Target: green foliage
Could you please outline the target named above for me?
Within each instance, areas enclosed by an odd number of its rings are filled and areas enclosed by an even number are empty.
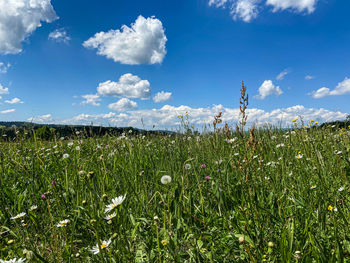
[[[194,133],[161,135],[151,134],[145,136],[127,132],[119,136],[88,137],[87,133],[79,133],[63,140],[58,136],[50,140],[27,140],[21,130],[13,142],[0,142],[0,259],[27,258],[29,262],[350,262],[350,211],[349,207],[350,149],[350,130],[330,127],[318,128],[310,125],[308,129],[300,128],[295,123],[295,129],[291,131],[264,129],[243,133],[242,137],[232,133],[228,136],[221,133],[199,135]],[[106,206],[112,203],[112,199],[126,194],[125,200],[110,213],[105,213]],[[111,243],[95,255],[90,251],[93,247],[111,239]],[[47,128],[35,134],[44,139],[52,134]],[[172,179],[169,184],[161,184],[161,177],[165,175],[170,175]],[[62,227],[56,226],[66,218],[70,221]],[[116,216],[108,220],[104,218],[113,212]],[[11,219],[22,212],[27,213],[22,217]]]

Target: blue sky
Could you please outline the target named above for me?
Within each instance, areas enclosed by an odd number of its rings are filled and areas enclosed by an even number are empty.
[[[249,95],[248,118],[250,122],[287,124],[299,114],[306,120],[313,119],[321,122],[344,118],[350,111],[350,22],[347,15],[350,5],[350,1],[320,0],[242,0],[122,1],[11,0],[4,0],[0,5],[0,120],[26,120],[45,123],[94,124],[124,126],[170,128],[179,124],[178,115],[188,111],[192,123],[199,126],[212,122],[214,115],[222,111],[224,120],[232,124],[237,121],[241,80],[245,81]]]

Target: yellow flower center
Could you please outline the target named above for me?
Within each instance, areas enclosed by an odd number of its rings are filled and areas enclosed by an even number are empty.
[[[329,212],[330,211],[334,210],[333,209],[333,208],[330,204],[328,207]]]
[[[107,247],[107,245],[105,244],[101,244],[101,247],[102,249]]]

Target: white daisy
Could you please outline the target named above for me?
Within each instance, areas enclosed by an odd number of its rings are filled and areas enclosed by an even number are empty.
[[[114,212],[111,214],[106,216],[105,218],[106,220],[110,220],[114,218],[116,215],[116,213]]]
[[[21,263],[25,262],[26,259],[24,258],[19,258],[18,260],[15,258],[8,260],[1,260],[0,258],[0,263]]]
[[[345,188],[343,186],[339,188],[338,191],[340,192],[344,190]]]
[[[120,196],[113,199],[112,198],[112,203],[106,206],[105,213],[106,213],[114,209],[120,205],[121,205],[124,200],[126,196],[125,194],[124,196]]]
[[[111,241],[111,239],[107,240],[109,241],[103,241],[100,246],[99,248],[99,246],[97,243],[96,246],[92,247],[92,249],[90,250],[93,254],[97,254],[101,251],[100,250],[101,248],[101,250],[106,248],[110,245]]]
[[[57,223],[57,227],[65,227],[68,223],[69,221],[70,223],[69,219],[65,219],[65,220],[60,221],[58,225]]]
[[[36,205],[32,205],[29,210],[30,211],[36,210],[38,207]]]
[[[14,220],[22,217],[26,215],[26,213],[24,212],[21,213],[15,216],[10,218],[10,219]]]

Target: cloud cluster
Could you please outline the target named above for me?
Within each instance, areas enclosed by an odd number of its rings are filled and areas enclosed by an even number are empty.
[[[115,111],[119,112],[123,112],[125,111],[137,109],[137,103],[133,101],[126,98],[122,98],[116,102],[108,105],[108,108]]]
[[[140,128],[144,127],[150,129],[155,125],[157,129],[174,129],[178,128],[181,122],[177,115],[184,114],[188,110],[190,123],[202,129],[204,125],[212,124],[213,116],[218,114],[218,112],[222,112],[224,122],[227,122],[232,125],[238,122],[239,118],[239,108],[227,108],[217,104],[207,108],[193,108],[186,106],[175,107],[175,106],[166,105],[158,109],[139,110],[129,111],[126,113],[113,113],[92,115],[86,114],[81,114],[69,119],[62,121],[62,123],[69,124],[80,124],[89,125],[93,123],[97,125],[125,127],[126,126],[131,126]],[[298,116],[302,116],[305,122],[311,119],[321,122],[345,119],[348,114],[344,113],[331,111],[322,108],[318,109],[312,108],[306,108],[300,104],[292,107],[273,110],[269,112],[261,109],[247,109],[248,119],[248,125],[255,124],[261,126],[266,124],[270,124],[284,127],[288,127],[292,126],[292,120]]]
[[[167,92],[161,91],[162,92],[158,92],[153,98],[153,101],[156,103],[164,102],[170,100],[171,98],[172,93],[171,92]]]
[[[263,100],[264,99],[268,96],[274,94],[278,96],[282,94],[283,93],[280,87],[279,86],[275,86],[271,80],[265,80],[261,86],[259,87],[258,91],[259,93],[255,98]]]
[[[39,27],[41,26],[41,21],[50,23],[51,22],[58,18],[51,4],[51,0],[0,0],[0,53],[7,54],[16,54],[22,52],[22,47],[21,42],[25,40],[29,36]]]
[[[8,94],[9,92],[8,88],[4,88],[0,83],[0,94]]]
[[[17,98],[14,98],[10,100],[5,100],[5,103],[12,104],[23,104],[23,100],[22,102],[21,99]]]
[[[151,89],[150,84],[147,80],[143,80],[137,76],[127,73],[120,77],[118,82],[114,82],[109,80],[105,82],[99,84],[98,89],[97,87],[98,94],[105,96],[109,96],[122,97],[130,98],[149,99],[151,93]]]
[[[43,123],[45,124],[52,123],[54,120],[51,115],[52,114],[47,114],[45,115],[44,115],[28,118],[27,121],[37,123]]]
[[[290,73],[290,70],[286,69],[284,70],[276,76],[276,79],[279,80],[283,80],[286,75]]]
[[[4,73],[3,74],[7,73],[7,70],[10,68],[11,64],[9,63],[5,64],[7,63],[0,62],[0,73]]]
[[[217,8],[229,8],[231,16],[236,20],[240,19],[245,22],[249,22],[256,18],[259,13],[259,9],[262,9],[265,2],[265,6],[271,6],[273,12],[281,11],[285,10],[289,10],[301,13],[305,11],[310,14],[314,11],[318,0],[267,0],[266,2],[261,0],[209,0],[209,6],[213,6]]]
[[[59,29],[57,29],[50,33],[48,37],[48,39],[54,40],[54,41],[63,43],[67,44],[71,39],[68,35],[65,29],[63,28]]]
[[[6,109],[8,110],[4,110],[0,111],[1,114],[7,114],[12,113],[16,111],[15,109]]]
[[[100,106],[100,102],[99,104],[98,101],[101,101],[100,96],[97,94],[88,94],[80,96],[85,100],[80,103],[84,105],[88,104],[94,106]]]
[[[87,48],[93,48],[97,49],[97,54],[106,56],[108,58],[120,63],[132,65],[143,64],[154,64],[162,62],[166,54],[166,43],[167,39],[165,35],[163,26],[160,20],[153,17],[145,18],[143,16],[139,16],[133,24],[129,27],[125,25],[122,26],[121,30],[111,30],[107,32],[101,32],[97,33],[92,37],[83,43],[83,46]]]
[[[349,78],[345,78],[344,81],[343,81],[339,83],[338,84],[335,89],[331,90],[329,88],[323,87],[311,93],[312,97],[317,99],[329,96],[334,96],[339,95],[350,94],[350,80]]]

